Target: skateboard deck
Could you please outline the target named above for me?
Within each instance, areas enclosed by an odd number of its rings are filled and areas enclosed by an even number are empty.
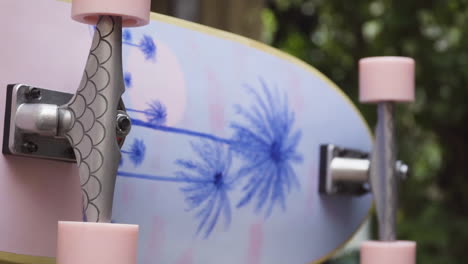
[[[328,79],[314,68],[287,54],[257,42],[225,32],[153,13],[149,26],[123,30],[123,64],[126,89],[123,100],[132,119],[132,130],[123,147],[115,191],[112,222],[136,224],[140,226],[138,263],[250,263],[314,263],[323,261],[348,241],[366,219],[372,203],[372,195],[333,197],[321,196],[318,191],[319,159],[319,145],[329,143],[364,151],[371,149],[371,134],[363,118],[347,97]],[[76,164],[45,160],[0,155],[0,259],[26,263],[54,263],[57,221],[82,221],[80,184]],[[71,93],[75,92],[83,72],[94,28],[73,21],[70,17],[70,3],[52,0],[5,0],[0,3],[0,14],[2,43],[0,47],[0,86],[4,95],[7,84],[20,83]],[[0,116],[3,126],[5,99],[1,96]]]

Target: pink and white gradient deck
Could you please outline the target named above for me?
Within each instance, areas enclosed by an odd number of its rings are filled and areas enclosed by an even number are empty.
[[[324,197],[317,194],[319,144],[330,143],[365,151],[371,150],[371,136],[363,119],[350,102],[325,79],[308,66],[285,55],[278,56],[244,39],[239,41],[214,35],[210,30],[195,30],[182,22],[152,21],[145,27],[124,30],[123,63],[127,87],[123,99],[131,117],[146,125],[134,125],[123,147],[123,160],[119,172],[138,177],[118,176],[113,211],[113,222],[139,225],[138,264],[146,264],[153,260],[170,264],[260,264],[311,263],[332,252],[349,238],[366,218],[371,206],[372,196],[352,197]],[[72,93],[78,86],[89,50],[93,28],[71,20],[71,3],[52,0],[1,0],[0,5],[0,22],[7,26],[0,27],[2,42],[0,46],[0,93],[10,83],[25,83],[49,89]],[[73,164],[0,155],[0,234],[9,234],[0,238],[0,251],[26,255],[52,257],[56,255],[57,221],[81,221],[81,204],[78,171]],[[267,188],[267,198],[262,203],[259,188],[251,202],[240,205],[252,176],[236,177],[240,170],[252,165],[256,175],[265,175],[282,194],[273,200],[272,188]],[[189,191],[207,186],[217,191],[203,193],[206,201],[193,208]],[[240,127],[256,134],[236,152],[233,146],[237,143],[235,133]],[[268,161],[264,167],[255,166],[255,159],[239,155],[239,150],[250,150]],[[195,177],[207,176],[207,181],[191,182],[181,176],[181,170]],[[0,100],[0,122],[4,117],[5,100]],[[287,142],[290,152],[286,153],[281,142]],[[212,212],[204,223],[204,210]],[[207,205],[211,199],[216,201],[211,210]],[[214,146],[215,151],[206,151],[205,146]],[[264,182],[254,186],[268,186],[268,180]],[[266,147],[259,147],[262,139]],[[216,180],[221,175],[222,185]]]

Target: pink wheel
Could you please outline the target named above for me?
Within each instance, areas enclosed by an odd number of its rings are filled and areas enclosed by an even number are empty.
[[[149,19],[151,0],[72,0],[72,18],[75,20],[83,23],[95,25],[97,22],[99,15],[108,15],[121,16],[123,19],[123,27],[135,27],[145,25],[149,23]]]
[[[402,57],[372,57],[359,60],[359,67],[360,102],[377,102],[388,101],[405,102],[414,101],[414,81],[415,63],[412,58]]]
[[[371,241],[367,241],[362,244],[360,254],[361,264],[414,264],[416,263],[416,243],[411,241],[397,241],[391,242]]]
[[[137,258],[138,225],[132,225],[115,224],[99,223],[71,222],[58,222],[58,228],[57,251],[57,264],[81,264],[88,263],[111,264],[136,264]]]

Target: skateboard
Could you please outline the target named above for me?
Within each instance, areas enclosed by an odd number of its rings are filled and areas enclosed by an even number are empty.
[[[58,221],[105,221],[139,226],[138,263],[250,263],[319,263],[329,258],[351,238],[368,216],[372,203],[372,195],[367,192],[357,195],[324,195],[328,186],[321,170],[324,154],[334,145],[366,158],[372,147],[371,132],[358,110],[336,85],[316,69],[287,54],[252,40],[200,25],[152,13],[149,25],[136,28],[123,28],[122,39],[123,94],[121,104],[111,106],[122,112],[122,120],[131,122],[131,132],[123,134],[118,141],[121,155],[112,155],[112,149],[99,155],[59,151],[64,139],[55,139],[54,143],[34,137],[20,137],[22,150],[39,157],[12,156],[4,137],[10,134],[9,143],[16,137],[9,126],[3,132],[4,155],[0,155],[0,261],[14,261],[20,263],[55,263]],[[1,93],[0,120],[11,117],[12,93],[33,100],[61,99],[63,104],[69,101],[79,86],[96,30],[105,37],[100,27],[77,23],[70,18],[71,4],[66,1],[44,0],[5,0],[0,3],[0,13],[2,44],[0,50]],[[94,201],[90,190],[84,196],[79,187],[95,179],[91,177],[84,182],[79,174],[87,157],[118,163],[111,212],[103,210]],[[99,111],[88,111],[83,108],[81,116],[89,115],[97,118]],[[94,95],[96,103],[110,101],[110,97]],[[68,136],[72,142],[82,134],[68,132]],[[87,133],[94,130],[83,123],[81,129]],[[80,105],[79,96],[75,96],[74,105]],[[122,122],[122,131],[129,126]],[[83,215],[83,203],[88,207]],[[81,162],[78,170],[76,159]]]

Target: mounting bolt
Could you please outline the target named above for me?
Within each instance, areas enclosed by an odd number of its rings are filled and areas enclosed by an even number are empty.
[[[119,111],[117,115],[117,125],[116,130],[118,135],[123,137],[128,135],[131,129],[131,122],[130,118],[127,113],[123,112],[124,111]]]
[[[34,153],[38,151],[38,145],[32,142],[28,141],[23,144],[23,149],[24,147],[25,152]]]
[[[403,162],[398,160],[396,163],[396,170],[398,177],[399,175],[400,180],[406,180],[408,177],[408,173],[409,169],[408,165],[404,164]]]
[[[32,99],[39,100],[41,97],[41,90],[37,88],[31,87],[29,87],[29,90],[25,93],[25,97],[29,100],[34,100]]]

